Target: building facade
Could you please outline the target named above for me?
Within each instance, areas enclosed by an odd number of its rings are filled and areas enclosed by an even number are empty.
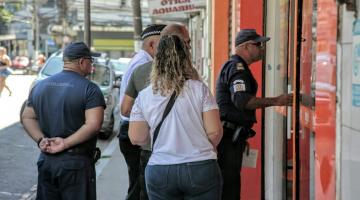
[[[244,28],[254,28],[259,32],[272,38],[266,45],[266,55],[263,61],[254,64],[250,67],[260,86],[257,96],[275,96],[290,92],[295,93],[292,108],[276,107],[256,111],[258,122],[254,128],[257,133],[256,137],[249,140],[251,148],[256,152],[256,167],[242,167],[242,199],[357,199],[357,192],[359,157],[360,129],[358,124],[360,100],[359,45],[360,26],[358,15],[360,2],[353,0],[316,0],[310,1],[292,0],[256,1],[236,0],[226,1],[212,1],[211,48],[211,79],[210,84],[213,88],[222,65],[234,51],[235,33]]]

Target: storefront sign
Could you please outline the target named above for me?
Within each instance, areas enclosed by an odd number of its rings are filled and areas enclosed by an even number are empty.
[[[193,12],[198,11],[200,8],[205,6],[205,0],[148,0],[149,10],[151,16],[158,16],[163,15],[180,13]]]
[[[354,23],[353,36],[353,56],[354,56],[353,60],[352,79],[352,105],[356,107],[360,107],[360,20],[356,20]]]

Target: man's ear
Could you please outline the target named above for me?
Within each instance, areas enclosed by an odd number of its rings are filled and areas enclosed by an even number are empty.
[[[149,46],[153,49],[155,49],[155,43],[152,39],[150,42],[149,40]]]
[[[79,58],[79,66],[82,71],[85,67],[83,65],[84,61],[85,60],[81,58],[80,60]]]

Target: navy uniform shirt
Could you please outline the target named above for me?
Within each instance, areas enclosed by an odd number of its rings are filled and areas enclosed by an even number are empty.
[[[246,127],[251,128],[256,121],[255,109],[253,110],[246,109],[245,106],[251,98],[256,96],[258,85],[249,68],[245,61],[241,57],[237,55],[233,55],[223,66],[219,75],[216,85],[216,97],[218,105],[219,105],[221,120],[237,124],[237,125]]]
[[[43,80],[37,83],[31,91],[28,100],[28,106],[33,107],[37,117],[41,129],[45,136],[46,137],[60,137],[65,138],[76,132],[85,122],[85,110],[101,106],[106,108],[104,97],[99,87],[94,83],[77,73],[70,71],[64,71],[61,72]],[[95,148],[96,142],[96,137],[83,143],[89,143],[90,148]]]

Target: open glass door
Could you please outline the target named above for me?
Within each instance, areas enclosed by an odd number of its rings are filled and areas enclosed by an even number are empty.
[[[297,81],[300,96],[299,97],[299,118],[296,120],[299,120],[299,129],[298,138],[299,148],[296,154],[298,154],[298,172],[299,176],[298,181],[298,199],[311,199],[312,193],[310,192],[310,188],[313,178],[314,177],[309,175],[313,172],[313,165],[314,155],[312,142],[310,142],[313,137],[313,124],[314,102],[314,93],[312,85],[314,69],[313,60],[315,53],[313,46],[313,5],[316,4],[316,0],[314,1],[302,1],[301,15],[301,33],[299,33],[299,39],[301,40],[300,55],[300,59],[298,63],[299,67],[297,71],[300,74],[296,77],[300,80]]]
[[[293,199],[312,199],[314,193],[310,191],[310,187],[313,182],[312,170],[314,165],[313,148],[311,141],[313,130],[314,100],[314,92],[312,86],[314,71],[313,59],[315,55],[313,48],[313,6],[316,5],[316,1],[307,1],[293,0],[290,4],[291,25],[289,31],[290,35],[289,42],[289,66],[294,66],[290,71],[290,81],[292,90],[294,94],[294,98],[292,110],[291,135],[291,139],[287,145],[292,147],[292,151],[287,154],[292,153],[292,178],[291,185],[292,189],[288,196]]]
[[[267,1],[266,35],[272,37],[267,46],[265,76],[266,84],[265,96],[277,96],[281,94],[292,92],[294,95],[293,107],[280,107],[266,108],[265,114],[265,199],[311,199],[310,185],[311,185],[310,175],[313,158],[311,152],[310,139],[312,135],[313,123],[314,98],[312,86],[312,79],[314,72],[312,63],[313,57],[312,31],[313,7],[314,1],[284,0]]]

